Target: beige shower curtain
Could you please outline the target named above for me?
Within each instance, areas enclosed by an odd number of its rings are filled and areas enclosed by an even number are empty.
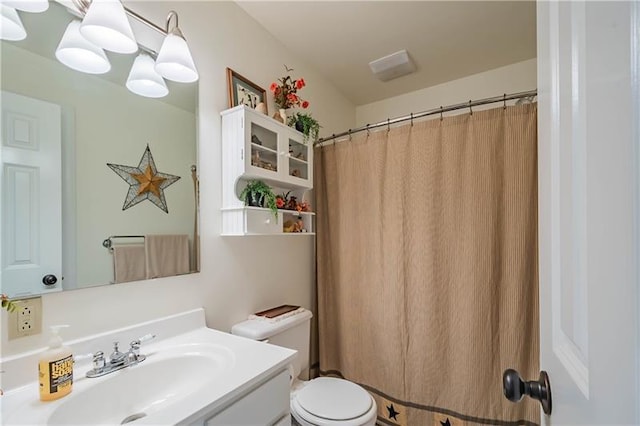
[[[539,405],[530,399],[514,405],[502,395],[502,370],[515,367],[527,381],[539,376],[538,321],[536,104],[532,104],[462,114],[354,136],[352,140],[315,148],[318,261],[318,306],[320,366],[321,373],[339,375],[362,385],[376,397],[380,423],[405,425],[530,424],[539,423]]]

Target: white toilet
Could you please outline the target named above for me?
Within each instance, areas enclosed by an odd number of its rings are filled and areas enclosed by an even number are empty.
[[[309,381],[301,381],[297,377],[303,370],[306,374],[309,364],[310,328],[311,312],[306,310],[276,322],[257,319],[248,320],[233,326],[231,332],[233,334],[296,350],[298,354],[292,366],[294,379],[291,384],[291,413],[298,423],[303,426],[375,426],[377,414],[376,403],[369,393],[359,385],[343,379],[326,377],[317,378]]]

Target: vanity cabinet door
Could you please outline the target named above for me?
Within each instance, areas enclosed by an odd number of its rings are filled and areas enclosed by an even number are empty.
[[[275,179],[282,174],[282,136],[279,132],[279,128],[274,126],[270,118],[261,114],[246,112],[244,120],[244,134],[243,141],[245,156],[245,170],[244,175],[248,177],[267,179]]]
[[[282,135],[281,141],[286,145],[281,150],[283,166],[279,173],[281,180],[292,185],[311,188],[313,183],[312,180],[312,153],[311,142],[305,144],[300,133],[296,131],[291,130]]]
[[[288,370],[284,370],[276,376],[249,393],[226,408],[211,418],[205,421],[205,426],[266,425],[282,424],[282,419],[289,415],[290,394],[289,375]]]

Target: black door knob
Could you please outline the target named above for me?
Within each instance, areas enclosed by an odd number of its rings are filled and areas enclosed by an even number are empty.
[[[47,286],[52,286],[56,284],[57,282],[57,278],[56,276],[52,274],[47,274],[49,275],[45,275],[42,280],[43,284]]]
[[[551,414],[552,404],[550,383],[546,371],[541,371],[538,381],[523,381],[518,372],[512,369],[506,369],[503,374],[503,392],[506,398],[513,402],[518,402],[526,395],[537,400],[541,403],[544,413],[548,415]]]

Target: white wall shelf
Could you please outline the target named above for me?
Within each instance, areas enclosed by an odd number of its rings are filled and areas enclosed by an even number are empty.
[[[314,213],[289,210],[279,210],[276,218],[270,210],[265,208],[248,207],[237,197],[249,180],[261,180],[272,187],[276,194],[291,192],[299,201],[303,201],[307,191],[313,188],[313,150],[311,144],[305,144],[303,134],[263,114],[244,106],[240,106],[222,111],[222,156],[223,162],[222,196],[222,235],[314,235]],[[302,228],[307,232],[285,232],[285,222],[302,220]]]

